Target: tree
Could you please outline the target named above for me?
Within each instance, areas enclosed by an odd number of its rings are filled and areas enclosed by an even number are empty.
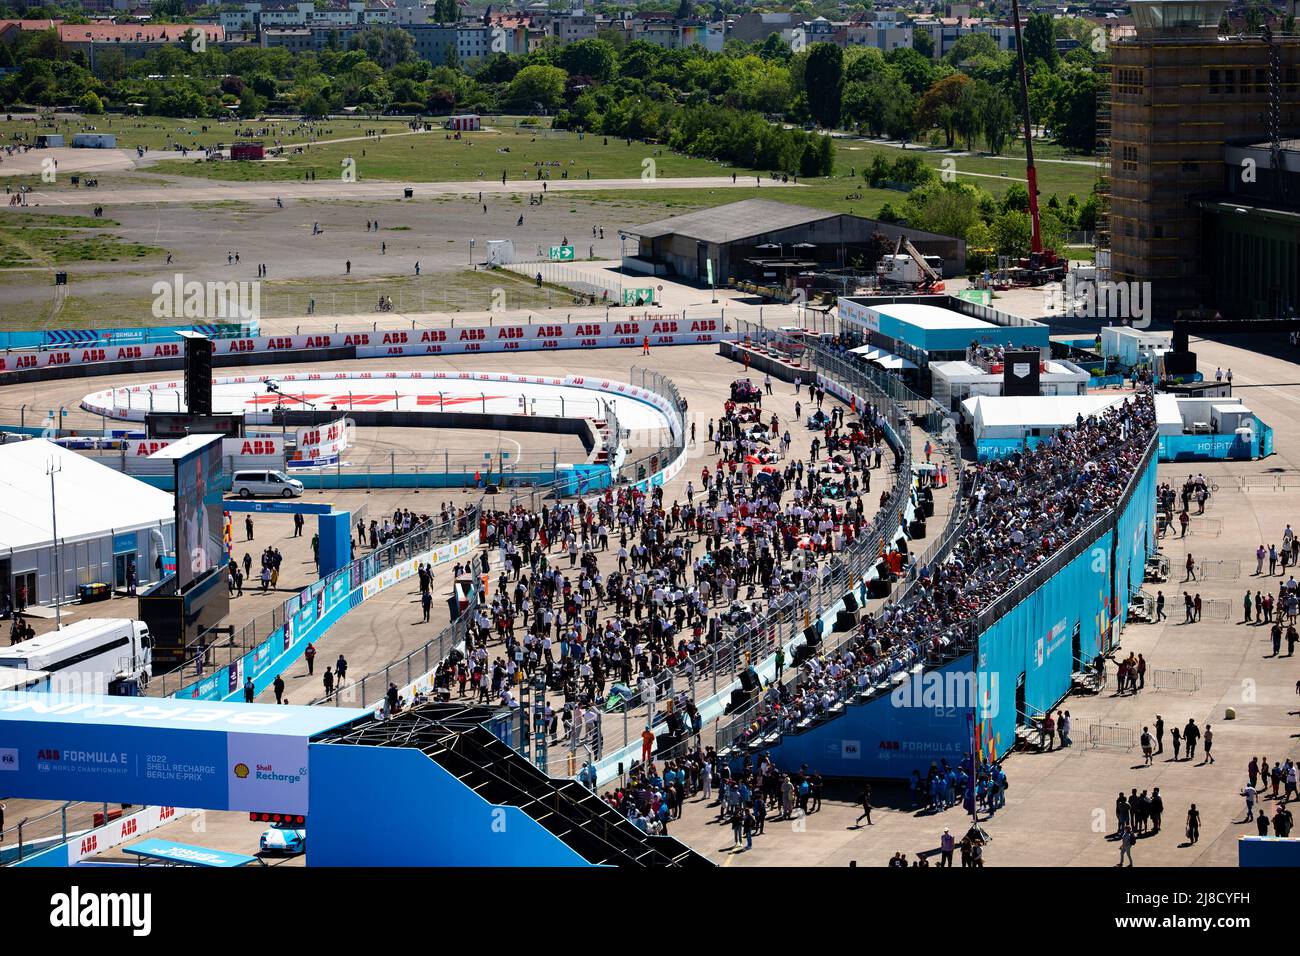
[[[530,111],[534,109],[553,110],[562,104],[567,76],[566,70],[553,66],[535,65],[523,68],[510,83],[507,92],[507,99],[514,107]]]
[[[679,0],[676,13],[676,19],[681,20],[689,20],[694,19],[695,14],[694,3],[690,0]]]
[[[616,62],[616,54],[612,46],[603,40],[587,38],[561,48],[558,64],[571,75],[585,75],[600,83],[608,82],[614,73]]]
[[[92,91],[87,91],[78,98],[77,103],[78,108],[81,113],[91,115],[98,115],[104,113],[104,107],[102,102],[98,96]]]
[[[920,95],[931,86],[934,81],[935,68],[933,62],[914,48],[899,47],[888,52],[885,56],[886,62],[892,67],[915,94]]]
[[[962,95],[963,88],[972,81],[963,74],[955,73],[936,81],[923,95],[916,109],[916,125],[921,131],[935,126],[944,130],[947,148],[953,147],[956,128],[957,116],[956,111]]]
[[[331,110],[328,102],[320,92],[310,94],[300,107],[305,118],[315,118],[327,116]]]
[[[965,238],[974,224],[981,221],[979,205],[981,191],[971,185],[960,183],[945,183],[932,181],[909,192],[905,204],[909,224],[914,227],[941,234]]]
[[[242,118],[254,118],[265,110],[265,102],[253,89],[245,89],[240,97],[238,109],[238,115]]]
[[[919,54],[927,59],[932,59],[934,52],[934,40],[928,29],[923,27],[919,27],[913,29],[913,40],[911,49],[915,50]]]
[[[1013,105],[1009,97],[1000,90],[989,87],[983,103],[982,130],[990,152],[997,156],[1001,153],[1010,135],[1015,131],[1017,122]]]
[[[956,65],[983,56],[996,56],[999,52],[997,42],[989,33],[971,33],[959,37],[952,45],[945,57],[948,62]]]
[[[836,45],[829,43],[814,43],[809,50],[804,72],[804,85],[808,95],[809,110],[814,120],[823,128],[834,128],[839,122],[841,111],[841,89],[843,66],[843,51]]]
[[[350,49],[361,50],[384,70],[388,70],[401,63],[407,62],[416,58],[413,35],[406,31],[396,28],[372,26],[361,31],[353,38]]]
[[[453,24],[459,21],[460,17],[459,7],[456,0],[437,0],[434,4],[434,18],[437,23],[444,24]]]
[[[1021,257],[1027,255],[1031,244],[1032,232],[1030,217],[1027,213],[1011,210],[1000,214],[989,224],[995,250],[998,255]]]
[[[1026,23],[1024,33],[1025,55],[1027,63],[1042,62],[1050,69],[1055,68],[1058,58],[1055,43],[1055,34],[1051,15],[1046,13],[1036,13],[1030,15]]]

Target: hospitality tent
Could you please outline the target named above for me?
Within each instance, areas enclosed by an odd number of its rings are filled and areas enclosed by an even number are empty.
[[[172,547],[174,527],[174,497],[81,454],[40,438],[0,445],[0,604],[6,594],[16,597],[19,586],[26,585],[29,605],[76,598],[80,584],[101,583],[125,587],[128,571],[134,569],[141,584],[159,579],[154,562]],[[61,580],[56,582],[55,565],[56,524]]]

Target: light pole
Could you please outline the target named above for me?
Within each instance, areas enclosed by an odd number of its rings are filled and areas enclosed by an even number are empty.
[[[52,457],[47,464],[47,474],[50,479],[52,527],[52,537],[55,566],[55,583],[53,591],[56,614],[56,630],[61,630],[61,594],[62,582],[60,553],[57,530],[57,514],[55,484],[54,476],[63,469],[60,464]]]

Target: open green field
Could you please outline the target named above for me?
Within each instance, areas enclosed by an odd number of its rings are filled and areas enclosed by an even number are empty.
[[[507,270],[463,270],[422,275],[371,276],[328,280],[263,280],[260,292],[260,314],[266,318],[305,316],[312,303],[321,324],[334,315],[376,313],[380,295],[392,298],[394,312],[446,312],[559,308],[571,302],[571,294],[555,287],[538,287],[525,276]],[[135,326],[152,321],[153,295],[148,281],[132,281],[131,288],[139,291],[98,293],[92,296],[69,294],[56,312],[58,327],[110,328]],[[19,282],[30,286],[34,295],[21,308],[0,309],[0,329],[26,329],[41,325],[50,315],[54,294],[48,274],[26,271],[9,273],[0,282]],[[136,273],[118,274],[124,286]],[[78,277],[84,282],[96,277],[89,274]]]
[[[115,133],[119,148],[133,150],[140,145],[156,151],[180,146],[189,149],[204,149],[245,137],[271,143],[277,140],[288,143],[362,136],[368,131],[385,129],[391,133],[407,130],[406,122],[398,117],[332,119],[305,123],[294,117],[271,117],[254,120],[212,119],[185,119],[165,117],[139,117],[116,115],[85,116],[59,114],[52,119],[0,120],[0,142],[11,142],[17,132],[24,134],[30,143],[39,134],[63,134],[70,147],[72,136],[79,132]]]
[[[310,173],[319,180],[339,177],[350,157],[358,179],[415,182],[498,180],[503,170],[512,182],[525,177],[534,181],[541,169],[557,180],[566,170],[571,178],[637,178],[652,168],[656,177],[718,176],[734,172],[747,177],[768,172],[734,168],[719,162],[682,156],[661,147],[597,136],[554,131],[505,130],[464,134],[459,142],[440,131],[412,136],[393,136],[376,141],[308,145],[301,154],[260,162],[171,161],[155,170],[229,181],[301,181]],[[894,158],[902,152],[901,148],[857,139],[836,140],[836,176],[807,181],[818,194],[815,198],[804,189],[781,196],[782,201],[806,203],[826,208],[873,212],[891,196],[891,190],[854,189],[876,154]],[[1011,181],[1025,182],[1024,158],[1013,156],[953,155],[944,151],[914,148],[906,152],[920,156],[938,171],[948,170],[1000,196]],[[1052,161],[1045,157],[1039,165],[1040,187],[1044,195],[1086,195],[1093,187],[1097,172],[1086,160]],[[670,198],[661,194],[653,198],[666,204],[679,205],[684,197]],[[863,191],[864,200],[848,200],[848,194]]]
[[[154,171],[232,181],[301,181],[311,172],[319,180],[340,179],[347,159],[353,160],[357,180],[432,182],[482,179],[499,181],[503,170],[511,181],[534,180],[542,169],[558,180],[566,170],[571,178],[637,178],[652,170],[656,177],[721,175],[731,170],[720,163],[677,155],[662,147],[603,137],[560,132],[508,128],[463,134],[459,141],[440,130],[412,135],[395,135],[379,140],[313,144],[297,155],[288,150],[283,157],[251,162],[172,160],[154,167]]]
[[[164,250],[152,246],[123,240],[118,236],[103,231],[104,227],[119,225],[113,221],[81,216],[40,216],[28,213],[15,213],[0,220],[0,268],[44,267],[92,262],[125,262],[148,261],[165,255]]]

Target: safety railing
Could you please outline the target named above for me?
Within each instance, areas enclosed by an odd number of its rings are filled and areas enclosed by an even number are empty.
[[[312,700],[310,704],[358,707],[369,707],[383,701],[390,685],[407,687],[434,671],[446,661],[451,651],[464,643],[469,624],[478,603],[474,601],[459,616],[425,644],[379,669],[357,679],[348,679],[337,685],[332,693]]]
[[[299,610],[302,596],[299,591],[281,604],[223,639],[217,638],[210,632],[187,644],[185,661],[172,670],[151,680],[147,689],[149,696],[161,697],[170,696],[212,668],[232,663],[251,651],[282,627],[285,620]],[[472,532],[478,523],[479,509],[475,504],[467,508],[464,514],[439,523],[416,528],[407,534],[385,543],[312,586],[327,588],[341,578],[347,578],[349,588],[374,577],[393,566]]]

